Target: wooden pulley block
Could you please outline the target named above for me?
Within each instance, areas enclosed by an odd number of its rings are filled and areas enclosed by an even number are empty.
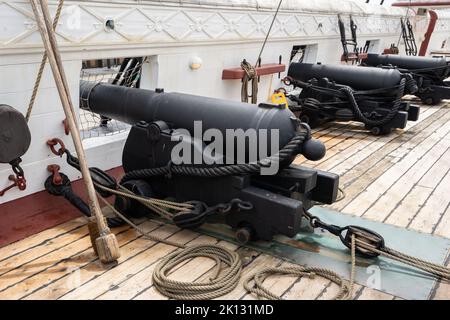
[[[31,134],[26,119],[19,111],[8,105],[0,104],[0,163],[9,163],[23,156],[28,151],[31,141]]]

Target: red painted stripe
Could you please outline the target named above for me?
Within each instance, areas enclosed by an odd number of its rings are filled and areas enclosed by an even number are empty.
[[[81,213],[67,202],[64,198],[53,196],[44,191],[0,205],[0,247],[7,245],[56,226],[81,216]],[[81,179],[72,183],[74,191],[83,199],[87,201],[86,191]],[[107,172],[117,178],[121,177],[123,173],[122,167],[111,170]]]

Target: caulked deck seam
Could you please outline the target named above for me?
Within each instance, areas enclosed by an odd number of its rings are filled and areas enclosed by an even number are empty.
[[[24,278],[21,280],[0,291],[3,294],[4,291],[8,290],[12,287],[17,286],[26,281],[39,276],[50,269],[57,267],[59,264],[68,262],[79,256],[92,250],[89,245],[84,247],[79,251],[66,258],[57,261],[53,264],[49,265],[45,268],[41,269],[29,276]],[[132,229],[128,227],[121,227],[119,232],[115,232],[119,238],[127,233],[132,232]],[[62,250],[71,244],[66,245],[57,250]],[[132,239],[123,244],[125,245],[133,241],[135,241]],[[141,223],[144,224],[149,222],[145,221]],[[93,261],[97,261],[97,258],[94,258]],[[82,239],[86,239],[87,236]],[[67,275],[66,273],[63,277]]]
[[[407,182],[407,192],[395,198],[396,204],[386,212],[382,222],[389,222],[393,214],[413,191],[418,192],[429,189],[423,202],[414,207],[414,215],[407,225],[408,229],[438,188],[440,192],[434,197],[441,197],[444,178],[450,173],[449,167],[444,175],[439,175],[439,181],[428,179],[423,181],[428,186],[420,186],[421,181],[434,170],[447,165],[443,158],[450,149],[449,145],[441,155],[440,141],[435,142],[431,136],[437,137],[436,131],[444,124],[450,121],[450,113],[444,105],[434,107],[424,107],[424,118],[416,123],[409,123],[407,129],[402,133],[394,132],[391,136],[375,137],[360,130],[362,126],[356,126],[352,123],[339,123],[327,124],[314,132],[314,137],[320,137],[329,147],[328,156],[318,163],[312,163],[299,158],[296,162],[330,171],[337,170],[341,175],[342,183],[348,193],[348,198],[341,204],[336,204],[331,208],[346,208],[362,197],[362,193],[376,182],[388,170],[397,171],[398,179],[385,179],[391,185],[379,195],[370,199],[375,199],[364,212],[364,216],[395,188],[400,188],[403,180]],[[98,299],[111,297],[118,298],[122,294],[133,299],[161,298],[150,280],[134,290],[134,286],[148,276],[166,252],[174,252],[178,248],[144,240],[141,235],[130,235],[133,231],[129,228],[122,230],[117,234],[127,235],[120,247],[132,249],[116,267],[101,271],[96,257],[86,261],[78,259],[70,260],[81,254],[88,252],[87,241],[82,237],[61,246],[56,245],[49,252],[41,251],[48,243],[84,228],[84,224],[74,227],[72,222],[61,225],[48,233],[43,232],[26,240],[33,245],[17,252],[20,241],[0,249],[11,254],[1,259],[0,263],[16,258],[20,261],[21,253],[28,261],[22,261],[13,270],[17,270],[40,259],[49,264],[31,268],[33,275],[18,275],[21,280],[11,285],[19,289],[15,293],[9,286],[1,290],[0,293],[7,291],[21,299],[39,298],[46,297],[64,299],[72,297]],[[282,281],[280,276],[268,281],[268,285],[281,292],[283,297],[300,298],[299,294],[314,299],[322,299],[330,297],[337,290],[330,281],[322,279],[313,285],[299,277]],[[290,262],[264,254],[254,253],[252,261],[245,267],[239,287],[224,298],[245,299],[254,299],[242,289],[242,281],[255,272],[266,266],[279,266]],[[204,281],[214,269],[207,264],[191,276],[196,259],[184,262],[170,273],[198,281]],[[450,203],[440,200],[447,205],[443,212],[435,213],[430,221],[423,225],[420,219],[418,225],[427,229],[433,223],[431,233],[435,234],[440,226],[448,222],[450,211]],[[76,288],[59,287],[70,275],[69,271],[59,270],[58,267],[68,267],[74,264],[82,273],[82,284]],[[381,298],[395,298],[375,290],[356,285],[353,299]],[[181,236],[188,244],[208,238],[196,233],[187,233],[183,235],[181,230],[171,231],[169,227],[165,238]],[[432,298],[450,295],[443,284],[436,283],[430,296]],[[73,254],[68,258],[62,258],[64,250],[70,246],[73,252],[78,251],[74,245],[83,240],[83,250]],[[450,129],[441,129],[443,140],[448,139]],[[151,232],[157,232],[166,226],[155,223]],[[411,175],[421,162],[420,177]],[[430,156],[425,159],[426,153],[431,151],[440,156],[435,159]],[[408,159],[408,168],[400,167],[401,159]],[[43,236],[52,234],[50,239],[38,242],[39,235]],[[235,245],[232,249],[239,252],[246,249]],[[47,278],[46,271],[54,269],[55,273]],[[209,237],[207,241],[216,243],[220,240]],[[51,261],[52,256],[59,257],[59,261]],[[409,176],[414,177],[414,181],[406,180]],[[413,162],[416,153],[420,156]],[[420,203],[425,196],[418,200],[412,199]],[[72,227],[64,229],[64,225]]]
[[[130,274],[122,281],[115,284],[118,287],[135,277],[150,267],[155,266],[165,257],[163,257],[145,266],[133,274],[131,276]],[[172,274],[186,266],[189,262],[191,262],[196,259],[191,259],[185,261],[181,264],[172,270],[170,274],[168,275],[172,275]],[[107,294],[112,290],[117,290],[115,289],[109,289],[93,298],[95,300],[99,299],[102,296]],[[185,244],[188,245],[201,237],[201,234],[198,234],[195,238],[190,241]],[[174,252],[180,248],[173,247],[173,250],[170,254]],[[219,240],[215,239],[214,238],[215,242],[211,244],[216,244],[220,242]],[[146,287],[146,290],[154,286],[152,282],[147,289]],[[150,277],[149,282],[151,282],[151,278]],[[151,248],[147,249],[151,251]]]
[[[92,249],[88,247],[82,247],[84,248],[77,252],[66,258],[59,260],[43,269],[40,270],[28,276],[17,282],[12,284],[0,291],[1,295],[4,296],[7,291],[13,291],[10,293],[18,296],[17,299],[21,299],[25,296],[30,295],[42,288],[46,287],[50,283],[46,283],[37,288],[36,288],[29,293],[23,294],[20,291],[16,294],[17,287],[25,283],[30,280],[32,280],[37,277],[39,277],[49,270],[57,267],[61,264],[73,262],[74,258],[82,256],[84,254],[89,252]],[[93,261],[96,261],[98,258],[93,255],[92,259],[88,261],[82,263],[86,264]],[[56,281],[71,274],[67,273],[53,280]],[[128,230],[118,233],[119,235],[131,230],[129,228]]]
[[[147,244],[142,247],[141,249],[137,248],[135,253],[129,255],[126,259],[121,261],[118,265],[105,270],[100,271],[93,277],[88,278],[88,280],[84,281],[79,287],[68,290],[56,298],[59,299],[75,291],[80,289],[100,277],[115,269],[117,267],[128,261],[159,244],[159,243],[152,241],[148,240]],[[137,235],[136,237],[125,243],[120,247],[123,248],[129,246],[133,244],[137,241],[143,240],[143,237],[141,235]],[[95,263],[99,263],[98,259],[95,259],[83,265],[78,269],[83,270],[88,270],[89,266],[93,266]],[[161,232],[167,225],[160,225],[148,232]],[[180,232],[181,230],[169,233],[166,238],[170,238]],[[64,275],[62,278],[56,279],[54,283],[60,281],[68,275]],[[39,290],[44,289],[43,287]]]
[[[367,215],[370,210],[383,198],[389,194],[389,193],[393,188],[404,176],[410,172],[415,168],[416,164],[420,162],[426,154],[426,152],[428,152],[436,147],[441,141],[437,140],[429,149],[425,151],[424,155],[420,156],[414,164],[404,172],[402,174],[397,180],[382,193],[380,195],[364,212],[361,216],[363,217]],[[438,160],[434,160],[429,167],[425,173],[421,176],[420,176],[418,180],[419,180],[426,175],[426,174],[433,166]],[[415,149],[420,147],[418,146],[409,152],[411,153]],[[411,188],[405,196],[410,192],[412,188]],[[445,151],[440,155],[443,156]],[[388,213],[388,214],[392,213],[392,210]],[[401,162],[397,162],[398,165]]]
[[[26,247],[24,250],[16,252],[11,255],[1,258],[0,263],[4,262],[4,261],[14,257],[25,252],[32,250],[40,246],[46,245],[49,242],[63,236],[73,232],[81,228],[87,224],[83,223],[79,225],[78,226],[68,230],[64,230],[64,232],[60,234],[56,234],[54,237],[44,240],[30,247]],[[21,240],[14,242],[4,247],[0,248],[0,255],[2,253],[1,252],[7,250],[11,247],[16,246],[22,242],[24,240]],[[44,234],[49,231],[47,230],[39,233],[27,239],[29,239],[34,237],[38,237],[43,234]],[[52,230],[59,227],[62,227],[67,224],[73,224],[73,220],[66,223],[62,224],[53,228]]]
[[[376,170],[376,167],[386,156],[387,158],[392,151],[393,146],[390,144],[386,144],[381,146],[381,150],[377,150],[377,152],[374,152],[369,156],[362,161],[361,161],[350,170],[348,171],[354,170],[357,166],[361,166],[365,164],[364,162],[371,158],[375,158],[375,162],[372,167],[366,165],[367,169],[359,175],[352,178],[352,180],[346,183],[353,183],[357,180],[364,176],[367,172],[372,170]],[[422,122],[421,130],[416,132],[406,140],[403,141],[397,148],[407,143],[412,139],[418,139],[419,135],[422,143],[428,136],[425,131],[433,125],[439,126],[439,120],[441,120],[440,113],[435,115],[432,119],[429,119],[432,124],[428,124],[428,122]],[[348,205],[356,199],[362,193],[359,193],[350,200],[345,206],[340,208],[339,211],[345,211]],[[397,140],[401,141],[406,138],[405,134],[404,134],[394,138],[394,139],[388,142],[391,142]],[[377,179],[373,179],[367,184],[366,189],[377,181]],[[346,180],[347,174],[340,176]],[[388,170],[387,168],[385,171],[380,173],[378,177]],[[443,115],[448,114],[445,112],[441,112]],[[388,150],[387,152],[383,152],[383,150]],[[391,167],[395,165],[393,163]],[[422,133],[424,135],[422,138]]]
[[[20,297],[20,299],[24,299],[32,295],[33,295],[39,291],[48,288],[59,281],[71,275],[70,272],[69,274],[65,274],[58,278],[54,279],[51,281]],[[93,264],[99,262],[98,258],[95,257],[95,258],[79,266],[78,269],[81,269]],[[138,238],[131,239],[127,242],[123,243],[120,247],[122,248],[140,239],[140,237],[136,237]],[[116,234],[118,235],[118,236],[125,233],[133,231],[131,230],[133,229],[128,229],[124,231]],[[163,227],[164,226],[154,226],[155,228],[148,232],[153,232]],[[105,269],[104,273],[108,272],[111,269]],[[83,252],[89,251],[91,249],[87,249]],[[78,256],[77,255],[70,257],[72,258],[76,256]],[[99,276],[102,274],[99,274],[95,276]],[[41,271],[45,273],[45,270]],[[141,223],[144,224],[145,222]]]

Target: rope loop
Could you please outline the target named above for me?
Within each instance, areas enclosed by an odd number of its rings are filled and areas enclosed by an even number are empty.
[[[241,277],[242,263],[238,253],[217,245],[199,245],[188,247],[180,251],[177,251],[168,256],[157,265],[153,274],[153,283],[156,289],[165,296],[172,299],[183,300],[209,300],[221,297],[227,294],[236,288]],[[195,258],[209,258],[216,262],[214,274],[207,282],[186,282],[174,280],[169,277],[172,272],[177,266]]]
[[[329,280],[338,285],[340,289],[338,293],[334,296],[333,300],[349,300],[352,296],[352,290],[353,284],[345,280],[338,274],[328,269],[311,267],[294,266],[284,267],[266,268],[254,274],[245,280],[244,285],[245,290],[259,298],[264,298],[270,300],[282,300],[282,297],[275,294],[263,285],[264,281],[271,276],[289,276],[307,277],[314,279],[318,276]]]
[[[249,63],[248,61],[244,60],[241,63],[241,67],[244,71],[245,72],[247,77],[247,81],[253,80],[257,75],[256,68]]]
[[[241,67],[245,72],[244,76],[242,80],[241,97],[242,102],[248,103],[248,98],[251,97],[251,103],[256,104],[258,95],[258,80],[256,68],[249,63],[249,62],[244,59],[241,64]],[[250,80],[252,83],[252,92],[249,96],[249,84]]]

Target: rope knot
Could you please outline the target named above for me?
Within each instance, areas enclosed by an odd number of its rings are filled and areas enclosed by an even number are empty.
[[[249,63],[249,62],[244,59],[241,64],[241,68],[245,71],[244,76],[242,80],[241,97],[242,102],[248,103],[249,97],[251,97],[251,103],[256,104],[258,95],[258,77],[257,73],[256,68]],[[249,95],[249,84],[250,80],[252,83],[252,93],[253,94]]]
[[[249,63],[249,62],[244,59],[241,64],[241,67],[244,71],[246,75],[247,81],[248,81],[252,80],[256,78],[257,74],[256,68]]]

